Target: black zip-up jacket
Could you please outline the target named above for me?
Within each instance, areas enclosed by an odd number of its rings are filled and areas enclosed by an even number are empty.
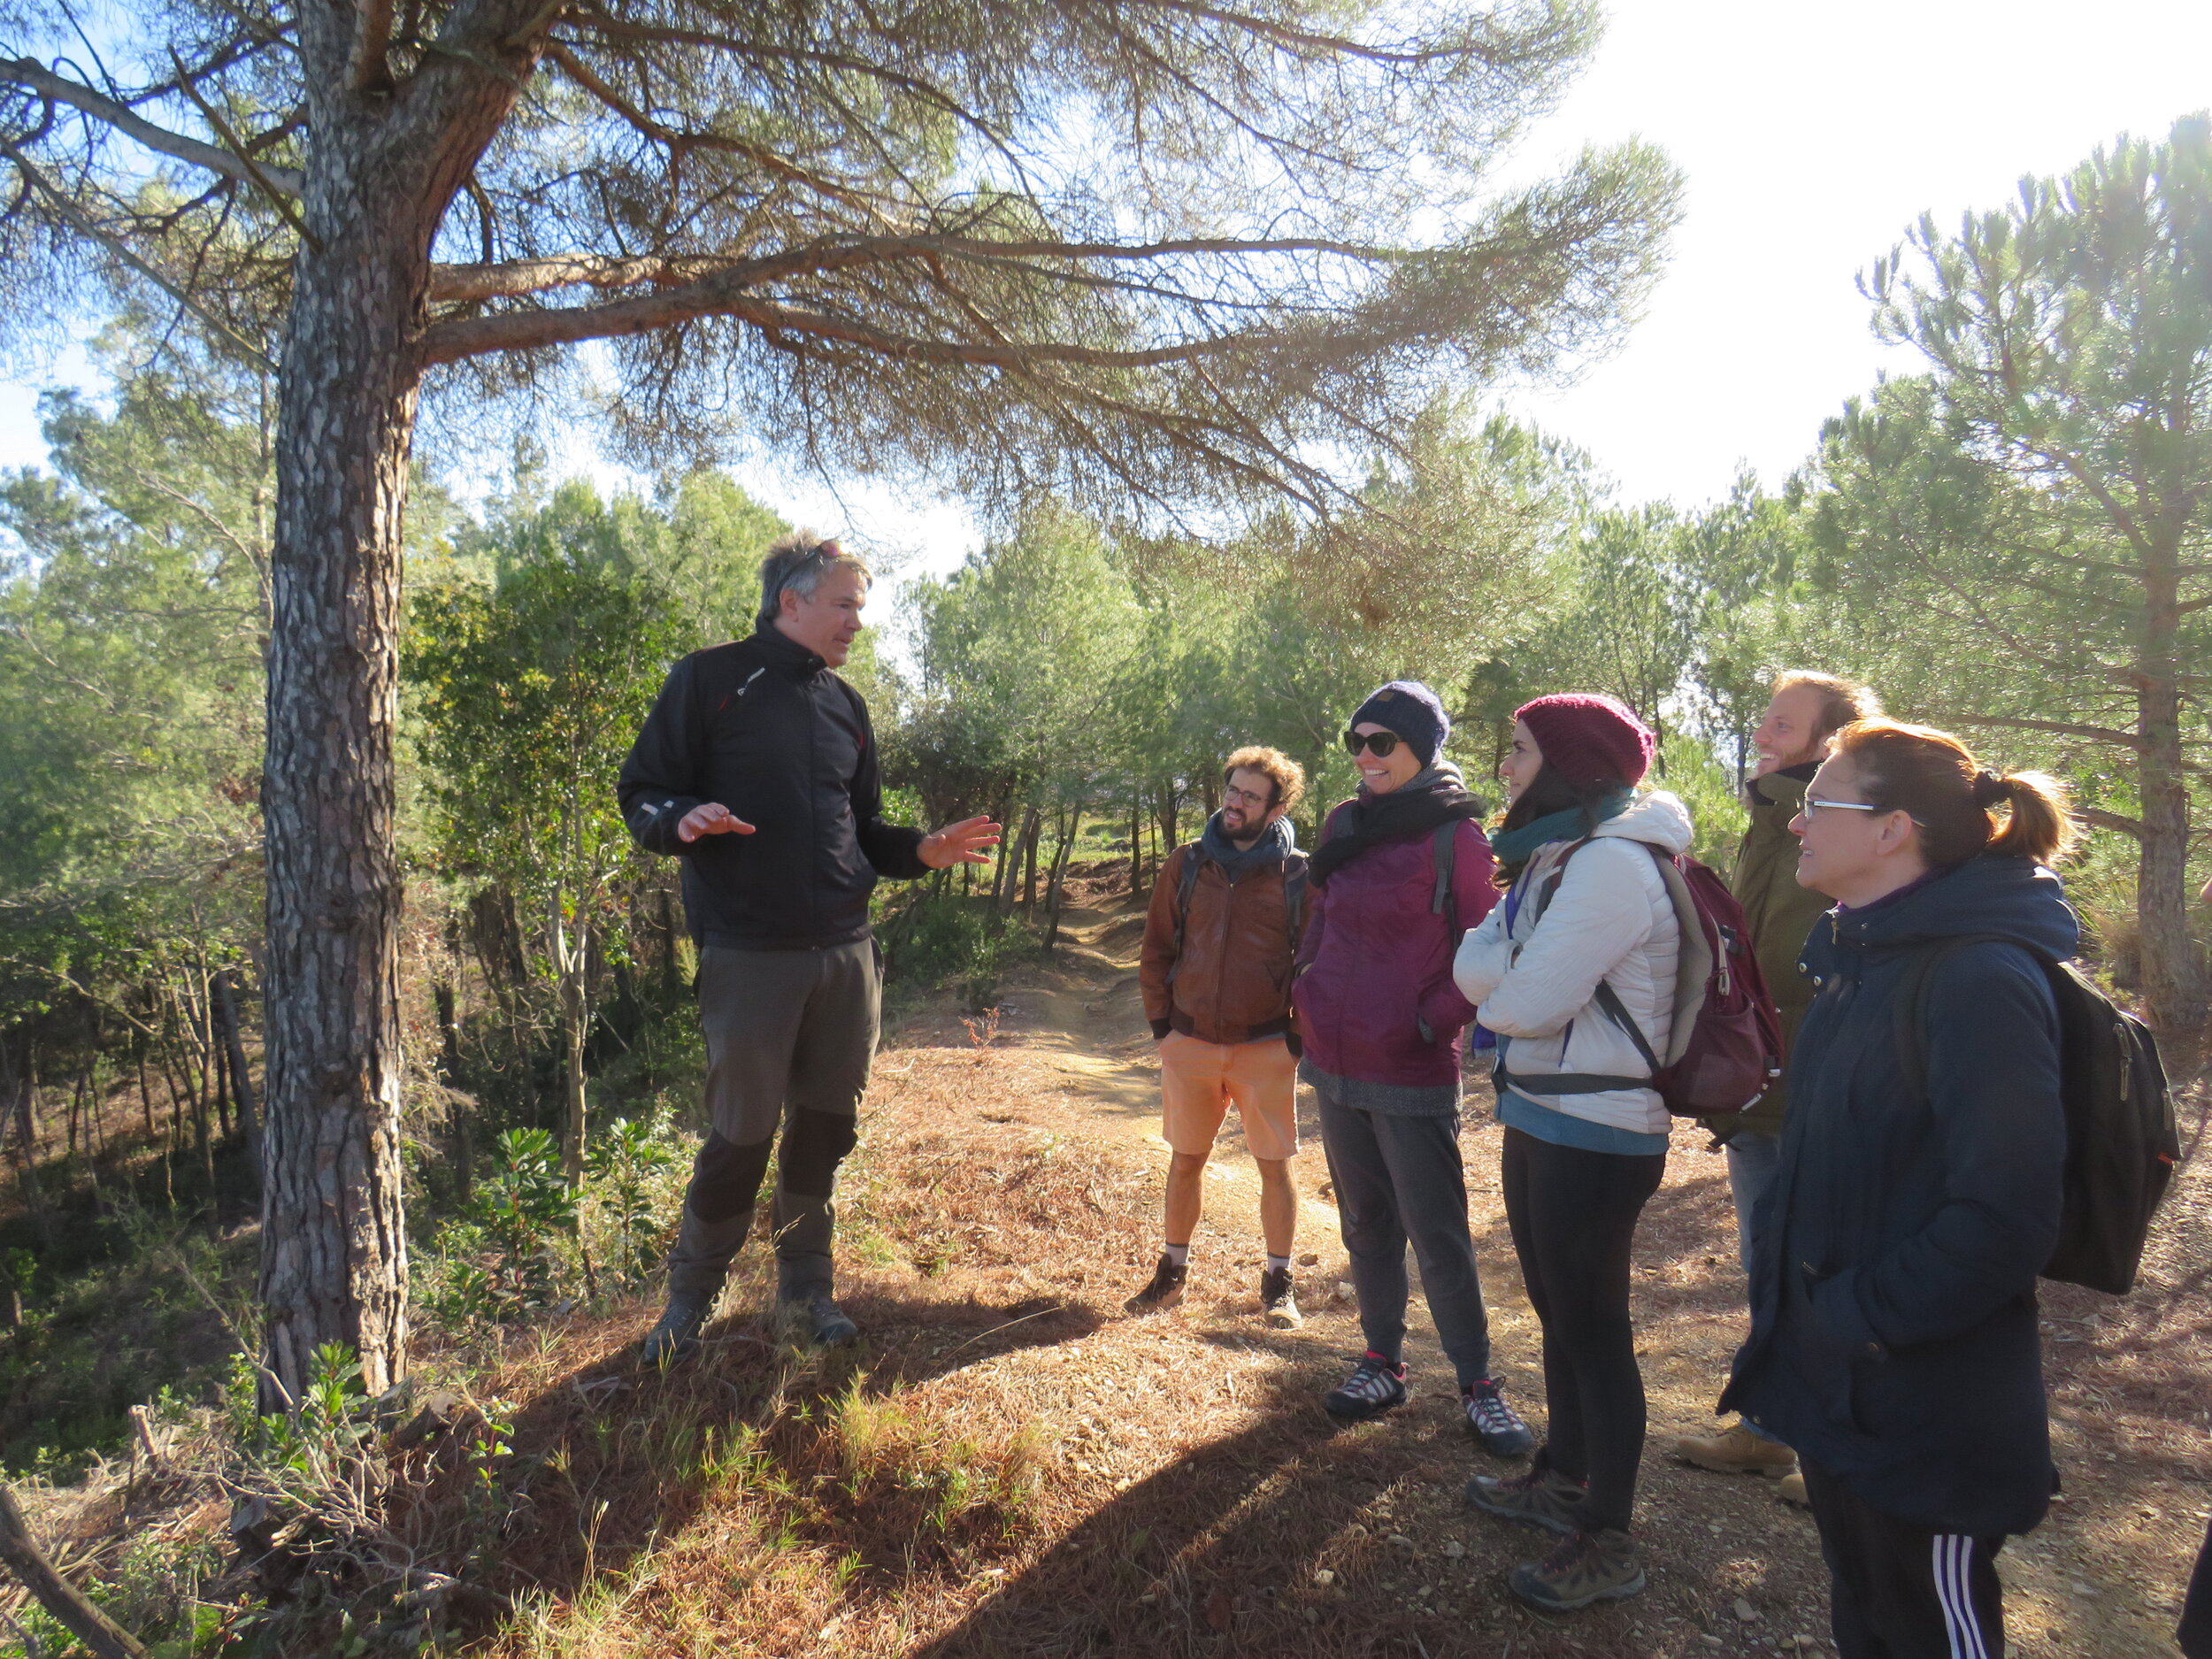
[[[918,852],[924,833],[883,821],[878,755],[864,699],[816,655],[771,627],[749,638],[693,653],[675,664],[620,771],[617,789],[621,810],[640,848],[683,858],[683,891],[691,935],[701,945],[747,949],[826,948],[868,937],[868,898],[879,876],[911,879],[928,872]],[[687,844],[678,840],[677,825],[694,807],[719,802],[757,833],[707,834]]]
[[[1754,1217],[1752,1326],[1719,1409],[1742,1410],[1881,1512],[1939,1531],[1985,1537],[2028,1532],[2044,1515],[2053,1486],[2035,1282],[2058,1236],[2066,1143],[2054,998],[2042,964],[2073,955],[2078,927],[2055,876],[2021,859],[1984,856],[1880,903],[1830,913],[1816,924],[1801,958],[1815,991],[1791,1055],[1780,1169]],[[1916,949],[1969,933],[1999,938],[1951,954],[1927,984],[1925,1098],[1910,1090],[1897,1049],[1897,998]]]

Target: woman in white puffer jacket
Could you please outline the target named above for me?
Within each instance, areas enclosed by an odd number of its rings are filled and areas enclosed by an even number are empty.
[[[1657,858],[1687,849],[1693,827],[1682,803],[1667,792],[1637,795],[1656,740],[1629,710],[1608,697],[1565,695],[1540,698],[1517,711],[1512,751],[1499,769],[1512,805],[1492,844],[1513,883],[1506,896],[1459,947],[1454,979],[1497,1041],[1498,1116],[1505,1126],[1502,1173],[1508,1220],[1532,1303],[1542,1326],[1548,1419],[1547,1440],[1525,1477],[1478,1477],[1467,1491],[1476,1507],[1567,1535],[1551,1556],[1515,1569],[1510,1586],[1532,1604],[1556,1611],[1640,1593],[1646,1580],[1627,1533],[1645,1432],[1645,1401],[1629,1315],[1630,1253],[1637,1219],[1663,1174],[1670,1118],[1655,1089],[1634,1086],[1668,1050],[1675,1016],[1680,928]]]

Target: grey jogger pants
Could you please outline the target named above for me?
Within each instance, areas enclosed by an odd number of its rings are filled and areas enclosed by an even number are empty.
[[[1424,1290],[1441,1343],[1463,1386],[1489,1376],[1490,1340],[1471,1233],[1456,1116],[1385,1113],[1344,1105],[1316,1082],[1323,1140],[1367,1348],[1393,1362],[1402,1359],[1409,1286],[1405,1255],[1409,1241],[1419,1263]]]

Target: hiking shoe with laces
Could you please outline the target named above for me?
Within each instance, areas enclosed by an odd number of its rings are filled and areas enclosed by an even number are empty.
[[[714,1297],[672,1295],[660,1318],[643,1340],[641,1357],[646,1365],[664,1369],[690,1357],[697,1349],[700,1333],[710,1315]]]
[[[843,1347],[857,1340],[860,1329],[826,1291],[780,1301],[778,1307],[795,1333],[803,1333],[814,1347]]]
[[[1461,1387],[1462,1402],[1468,1425],[1486,1453],[1498,1457],[1525,1457],[1533,1448],[1533,1435],[1525,1422],[1502,1398],[1501,1385],[1487,1377]]]
[[[1268,1269],[1263,1271],[1260,1292],[1261,1310],[1265,1325],[1280,1329],[1297,1329],[1302,1325],[1302,1317],[1294,1300],[1292,1276],[1288,1269]]]
[[[1402,1403],[1407,1397],[1404,1363],[1390,1363],[1371,1351],[1363,1356],[1346,1381],[1325,1395],[1323,1408],[1333,1417],[1350,1422],[1371,1418]]]
[[[1465,1489],[1465,1499],[1471,1506],[1500,1517],[1537,1525],[1563,1535],[1571,1535],[1580,1529],[1581,1502],[1587,1492],[1585,1485],[1547,1468],[1505,1479],[1483,1475],[1474,1476]]]
[[[1150,1282],[1125,1302],[1125,1310],[1134,1316],[1172,1309],[1183,1300],[1188,1269],[1187,1263],[1177,1264],[1164,1254],[1159,1260]]]
[[[1779,1480],[1796,1471],[1796,1453],[1780,1442],[1759,1434],[1740,1420],[1738,1424],[1715,1437],[1681,1437],[1674,1443],[1677,1456],[1696,1466],[1721,1472],[1757,1474]]]
[[[1509,1574],[1509,1587],[1524,1601],[1546,1612],[1570,1612],[1601,1600],[1620,1599],[1638,1594],[1646,1588],[1646,1579],[1631,1538],[1624,1532],[1609,1528],[1593,1532],[1578,1531],[1565,1539],[1542,1561],[1519,1564]]]

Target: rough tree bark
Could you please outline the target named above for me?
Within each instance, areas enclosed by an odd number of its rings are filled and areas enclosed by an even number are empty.
[[[436,227],[534,66],[535,47],[429,63],[396,92],[349,71],[358,14],[350,7],[303,7],[299,25],[311,143],[301,204],[308,237],[297,257],[280,373],[264,802],[267,833],[266,1111],[260,1294],[265,1311],[262,1409],[285,1409],[300,1399],[319,1346],[336,1341],[358,1353],[364,1386],[373,1395],[399,1380],[406,1366],[406,1269],[398,1132],[402,1076],[396,936],[403,895],[393,839],[401,518],[420,378],[419,338]]]

